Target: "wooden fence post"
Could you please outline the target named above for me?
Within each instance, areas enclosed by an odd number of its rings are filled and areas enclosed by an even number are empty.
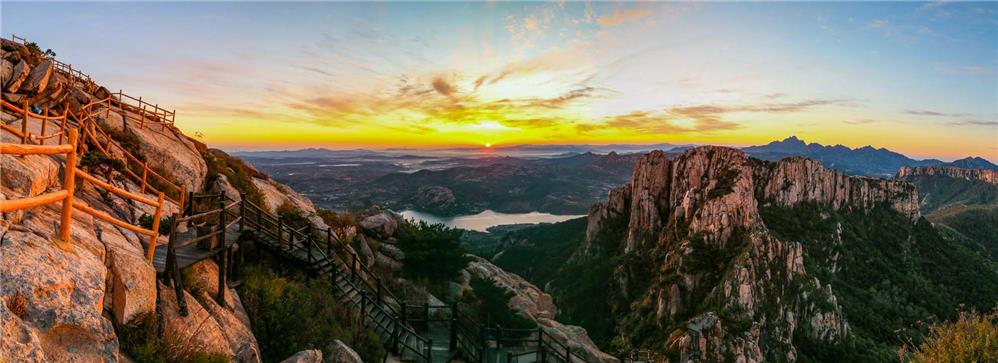
[[[145,105],[141,105],[140,112],[139,110],[140,116],[140,129],[144,129],[145,119]]]
[[[159,234],[159,227],[160,227],[162,211],[165,199],[165,195],[160,191],[159,195],[157,207],[153,220],[152,228],[153,234],[150,239],[149,246],[147,253],[147,260],[152,263]]]
[[[46,127],[48,122],[45,118],[41,118],[41,129],[40,133],[41,139],[39,139],[39,143],[40,145],[44,145],[46,141],[47,140],[43,138],[46,136]],[[46,108],[43,113],[43,116],[48,116],[49,110],[50,109]]]
[[[64,137],[66,134],[68,130],[67,131],[68,110],[68,105],[67,107],[66,114],[63,116],[61,124],[61,129],[62,133],[59,135],[58,144],[62,144]]]
[[[225,230],[226,228],[226,215],[224,194],[221,194],[218,202],[220,210],[219,215],[219,227],[220,232],[218,236],[220,243],[219,266],[217,303],[224,308],[226,305],[225,301],[226,277],[228,255],[227,251]]]
[[[70,235],[75,187],[75,169],[77,156],[76,151],[76,147],[78,139],[78,131],[75,129],[71,129],[69,135],[69,141],[72,146],[72,150],[67,154],[64,175],[64,188],[68,193],[63,202],[61,218],[59,239],[63,242],[67,244],[71,242]]]
[[[242,232],[245,228],[246,211],[245,204],[245,195],[244,193],[240,193],[240,203],[239,207],[240,209],[239,213],[240,217],[239,227],[239,231]]]
[[[21,129],[22,134],[21,141],[22,144],[26,144],[28,136],[27,128],[28,120],[28,115],[30,111],[28,101],[22,101],[23,113]]]
[[[143,167],[142,179],[141,184],[141,194],[145,194],[147,186],[147,178],[148,170],[147,161],[143,161],[142,167]]]

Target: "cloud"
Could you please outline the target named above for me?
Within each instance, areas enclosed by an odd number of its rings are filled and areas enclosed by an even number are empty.
[[[639,7],[633,8],[616,8],[610,16],[601,16],[597,18],[597,23],[602,26],[609,27],[618,26],[622,24],[639,20],[648,16],[653,12],[650,9]]]
[[[841,122],[848,124],[855,125],[859,125],[876,123],[880,122],[879,120],[869,119],[859,119],[855,120],[844,120]]]
[[[978,120],[968,119],[966,120],[950,122],[949,125],[960,126],[979,126],[998,127],[998,121]]]
[[[947,113],[935,111],[927,110],[907,110],[903,113],[918,116],[943,117],[960,117],[965,116],[965,114],[957,113]]]
[[[446,80],[440,77],[436,77],[432,82],[432,86],[434,90],[436,90],[439,94],[450,97],[454,95],[456,91],[456,88]]]
[[[757,104],[725,105],[711,104],[680,106],[659,110],[639,110],[620,115],[606,117],[594,124],[581,124],[576,126],[576,132],[581,133],[587,133],[606,128],[624,130],[635,133],[657,134],[678,133],[704,133],[741,128],[742,124],[724,119],[726,115],[733,113],[792,113],[799,112],[815,107],[830,105],[848,106],[853,104],[853,100],[843,99],[806,99],[794,102],[773,102]]]

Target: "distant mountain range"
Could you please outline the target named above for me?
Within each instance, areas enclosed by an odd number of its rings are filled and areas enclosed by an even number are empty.
[[[539,158],[557,158],[588,153],[607,154],[614,152],[625,154],[662,150],[672,154],[677,154],[699,145],[658,144],[618,144],[596,145],[579,144],[559,145],[521,145],[497,146],[492,148],[474,147],[428,148],[395,148],[374,150],[368,149],[348,149],[340,150],[317,148],[283,151],[259,151],[235,152],[232,154],[241,157],[283,159],[302,158],[362,158],[368,160],[382,160],[404,158],[473,158],[496,157]],[[741,149],[755,158],[775,161],[791,156],[802,156],[819,161],[825,166],[852,175],[890,177],[904,166],[954,166],[962,168],[998,170],[998,165],[980,157],[970,157],[950,162],[933,159],[918,160],[888,149],[869,146],[854,149],[841,145],[828,146],[816,143],[807,143],[793,135],[785,139],[764,145],[745,147]]]
[[[794,136],[779,141],[774,141],[766,145],[746,147],[741,149],[753,157],[774,161],[791,156],[802,156],[819,161],[825,166],[834,169],[853,175],[888,177],[894,174],[903,166],[953,166],[965,168],[998,170],[998,166],[980,157],[970,157],[950,162],[946,162],[934,159],[917,160],[885,148],[876,148],[869,146],[854,149],[841,145],[827,146],[816,143],[807,143]]]

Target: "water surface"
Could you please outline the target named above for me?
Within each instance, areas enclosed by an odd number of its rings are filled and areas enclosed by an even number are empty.
[[[449,217],[438,216],[428,213],[411,210],[405,210],[399,213],[405,218],[424,221],[431,224],[436,224],[441,223],[450,227],[486,232],[488,228],[499,225],[520,224],[554,223],[572,219],[585,216],[583,215],[557,215],[546,213],[537,212],[519,213],[502,213],[488,210],[472,215],[464,215]]]

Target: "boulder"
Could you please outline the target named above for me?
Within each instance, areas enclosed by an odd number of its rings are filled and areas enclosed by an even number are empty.
[[[53,63],[51,60],[46,60],[31,69],[30,74],[24,82],[20,85],[19,92],[33,94],[43,92],[47,86],[54,70]]]
[[[224,174],[219,174],[217,179],[213,182],[211,184],[209,188],[209,193],[223,193],[229,198],[233,200],[241,200],[241,196],[239,191],[233,187]]]
[[[321,351],[316,349],[308,350],[301,351],[282,361],[281,363],[323,363],[323,356]]]
[[[28,77],[30,73],[30,67],[25,60],[22,60],[13,67],[11,77],[5,84],[4,90],[8,93],[16,92],[20,88],[22,84]]]
[[[332,342],[327,348],[329,355],[326,361],[333,363],[363,363],[363,361],[357,353],[343,342],[337,339]]]
[[[113,289],[112,302],[114,317],[121,324],[126,324],[136,317],[153,313],[156,307],[156,270],[147,262],[143,256],[123,252],[119,250],[111,250],[108,255],[113,272]]]
[[[269,179],[262,179],[254,177],[252,180],[254,184],[262,193],[265,205],[271,212],[275,212],[282,204],[287,203],[304,212],[308,219],[317,230],[324,231],[330,227],[316,214],[316,210],[312,202],[308,199],[302,196],[290,188],[286,186]]]
[[[40,343],[46,361],[89,362],[114,361],[118,350],[118,344],[111,322],[102,315],[104,304],[106,271],[102,261],[85,249],[69,247],[62,249],[34,229],[28,230],[23,226],[7,229],[0,253],[0,300],[7,302],[23,300],[16,314],[22,322],[7,322],[4,313],[0,315],[5,330],[10,329],[17,333],[15,342],[32,357],[35,338]],[[39,225],[51,230],[52,224],[32,216]],[[23,335],[30,330],[36,338]]]
[[[361,228],[365,231],[381,238],[387,238],[395,235],[399,225],[401,218],[390,211],[384,211],[364,218],[360,223]]]
[[[0,59],[0,88],[4,87],[7,83],[7,82],[11,80],[13,76],[13,72],[14,64],[6,59]]]
[[[206,291],[202,291],[199,300],[203,307],[209,312],[211,316],[219,325],[230,347],[235,354],[236,361],[257,363],[261,362],[261,356],[259,347],[257,342],[248,323],[241,320],[237,313],[230,309],[237,308],[242,309],[241,304],[233,306],[229,305],[225,308],[218,305],[214,300],[214,296],[209,296]],[[235,290],[230,290],[226,296],[237,296]]]
[[[175,356],[167,357],[173,361],[185,361],[198,352],[223,354],[227,356],[234,356],[234,352],[230,346],[227,338],[218,323],[200,303],[185,291],[185,300],[188,310],[188,316],[180,316],[177,297],[173,288],[160,284],[159,288],[160,300],[159,310],[162,317],[165,341],[171,345],[167,349]]]

